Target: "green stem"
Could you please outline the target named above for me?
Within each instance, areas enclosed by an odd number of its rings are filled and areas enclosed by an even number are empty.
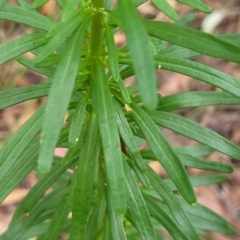
[[[102,45],[103,27],[103,13],[96,11],[92,19],[91,28],[91,56],[97,57],[101,56],[102,52]],[[100,9],[98,8],[103,8],[103,0],[92,0],[92,7],[95,8]]]

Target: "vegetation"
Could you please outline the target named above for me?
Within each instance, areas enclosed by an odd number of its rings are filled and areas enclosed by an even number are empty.
[[[27,25],[33,32],[0,45],[0,65],[14,59],[28,68],[48,77],[48,82],[29,86],[10,89],[0,92],[0,110],[25,101],[47,96],[47,100],[8,142],[0,152],[0,201],[2,202],[25,177],[34,169],[39,175],[39,181],[30,191],[18,207],[7,230],[0,238],[7,240],[23,240],[32,238],[57,240],[62,233],[70,240],[81,239],[136,239],[151,240],[158,239],[195,240],[208,235],[208,231],[214,231],[230,234],[236,233],[227,222],[215,213],[198,203],[193,188],[201,185],[218,183],[228,180],[225,174],[234,171],[229,165],[200,158],[214,151],[218,151],[240,161],[240,148],[215,132],[172,112],[177,109],[213,105],[240,104],[240,82],[232,76],[192,60],[192,57],[201,54],[239,63],[239,35],[227,35],[215,36],[184,26],[195,17],[190,14],[181,19],[166,0],[157,0],[151,1],[175,23],[142,20],[137,13],[136,7],[144,3],[144,0],[119,0],[117,7],[111,8],[111,0],[56,0],[62,10],[59,22],[55,22],[34,10],[45,4],[46,0],[35,0],[31,6],[25,0],[18,0],[19,7],[7,5],[2,1],[0,5],[0,18]],[[184,74],[222,89],[216,92],[186,92],[163,97],[157,93],[156,68]],[[186,146],[179,148],[173,148],[161,132],[159,125],[203,144],[195,147]],[[152,160],[159,161],[170,178],[164,180],[147,165]],[[120,28],[126,33],[127,45],[118,50],[115,45],[113,36]],[[199,0],[179,0],[182,4],[186,4],[200,11],[210,12],[209,7]],[[200,176],[190,176],[187,171],[188,167],[208,170],[218,173]],[[68,148],[67,154],[63,158],[54,156],[55,147]],[[127,77],[136,75],[137,82],[134,86],[126,87],[123,82]],[[138,145],[145,141],[149,145],[149,150],[139,150]],[[20,56],[29,51],[35,55],[34,60]],[[158,233],[168,230],[169,236],[163,237]]]

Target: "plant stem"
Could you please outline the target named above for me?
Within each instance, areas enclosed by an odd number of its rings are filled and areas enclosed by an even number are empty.
[[[101,56],[102,50],[102,44],[103,26],[103,13],[96,11],[92,19],[91,28],[91,56],[97,57]],[[92,7],[95,8],[103,8],[103,0],[92,0]]]

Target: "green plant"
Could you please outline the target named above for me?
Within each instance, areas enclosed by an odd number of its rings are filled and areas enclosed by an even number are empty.
[[[240,104],[240,82],[231,76],[187,58],[203,54],[233,62],[240,63],[239,35],[227,35],[215,36],[183,26],[193,19],[191,14],[179,20],[176,13],[165,0],[160,1],[154,0],[154,4],[176,22],[174,23],[159,22],[140,19],[135,8],[145,0],[119,0],[117,7],[111,9],[111,0],[56,0],[62,10],[61,20],[57,23],[33,10],[46,2],[45,0],[35,0],[31,6],[23,0],[18,0],[19,7],[1,4],[0,18],[25,24],[31,29],[37,29],[37,33],[28,34],[0,45],[0,65],[13,59],[33,70],[48,77],[49,83],[16,88],[0,92],[0,105],[1,109],[32,99],[48,96],[47,100],[10,140],[0,152],[0,201],[4,200],[8,195],[32,170],[36,170],[40,179],[17,208],[8,229],[0,238],[8,240],[22,240],[34,237],[38,239],[58,239],[63,232],[70,239],[150,239],[166,239],[158,234],[162,229],[166,229],[170,235],[168,239],[189,239],[194,240],[207,235],[207,231],[216,231],[228,234],[236,233],[226,221],[212,211],[197,203],[193,187],[206,184],[220,183],[227,180],[226,175],[189,176],[185,167],[198,168],[223,173],[230,173],[233,169],[229,165],[200,158],[215,150],[223,153],[235,159],[240,159],[240,148],[216,133],[170,111],[183,108],[222,104]],[[220,88],[219,92],[188,92],[162,97],[156,93],[156,82],[155,69],[167,70],[187,75]],[[159,126],[170,129],[202,144],[205,146],[173,148],[161,133]],[[149,159],[157,159],[168,173],[169,179],[162,180],[148,165]],[[125,31],[127,38],[127,45],[119,49],[115,47],[113,35],[120,28]],[[182,3],[204,12],[210,12],[209,8],[199,0],[178,0]],[[128,88],[125,87],[123,79],[136,74],[137,84]],[[54,156],[55,147],[63,147],[69,150],[64,158]],[[19,56],[29,50],[37,57],[33,60]],[[148,142],[149,150],[138,150],[138,144],[144,141]],[[62,126],[67,111],[70,115]]]

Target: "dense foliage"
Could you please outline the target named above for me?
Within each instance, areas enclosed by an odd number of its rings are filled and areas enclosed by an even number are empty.
[[[62,12],[59,22],[55,22],[34,10],[46,3],[46,0],[35,0],[31,6],[24,0],[18,0],[19,7],[6,5],[6,1],[1,1],[0,19],[14,21],[28,26],[31,33],[4,43],[0,45],[0,65],[14,59],[28,68],[48,77],[48,82],[24,87],[20,87],[0,92],[0,110],[25,101],[47,96],[47,100],[19,130],[10,140],[0,152],[0,201],[4,200],[23,179],[34,169],[38,174],[40,179],[19,205],[6,232],[0,238],[7,240],[24,240],[34,237],[38,239],[53,240],[64,234],[71,240],[76,239],[141,239],[145,240],[166,239],[158,233],[166,229],[170,234],[167,239],[195,240],[206,235],[208,231],[216,231],[231,235],[235,232],[225,220],[197,202],[193,187],[209,184],[219,183],[228,180],[225,174],[234,171],[230,165],[201,158],[214,151],[218,151],[240,161],[240,148],[215,132],[172,112],[177,109],[213,105],[240,104],[240,82],[232,76],[192,60],[191,57],[203,54],[233,62],[240,63],[239,35],[228,35],[214,36],[185,26],[195,17],[191,14],[180,19],[175,11],[166,0],[152,0],[153,4],[172,19],[174,23],[161,22],[141,19],[136,9],[144,0],[119,0],[118,5],[111,9],[111,0],[56,0]],[[156,68],[183,74],[217,87],[222,90],[215,92],[186,92],[162,97],[157,91]],[[173,148],[161,132],[159,125],[203,144],[195,147],[186,146],[179,148]],[[159,161],[170,178],[164,180],[147,165],[152,160]],[[115,45],[113,36],[120,28],[126,33],[127,45],[118,50]],[[209,7],[199,0],[179,0],[180,3],[189,5],[199,11],[210,12]],[[212,174],[200,176],[189,176],[187,168],[210,170]],[[123,83],[127,77],[136,75],[137,84],[127,88]],[[66,156],[62,158],[53,155],[56,147],[68,148]],[[138,147],[145,140],[150,149],[140,151]],[[33,60],[20,55],[30,51],[36,56]],[[66,112],[69,116],[64,123]]]

